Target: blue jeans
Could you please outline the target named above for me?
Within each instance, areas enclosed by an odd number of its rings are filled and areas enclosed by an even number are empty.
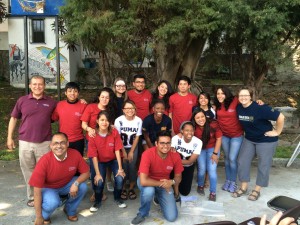
[[[163,215],[166,220],[170,222],[174,222],[177,218],[178,216],[178,212],[174,195],[172,188],[171,188],[170,192],[168,192],[163,188],[159,187],[147,186],[141,186],[140,182],[140,178],[138,176],[137,183],[138,187],[140,191],[140,202],[141,206],[140,206],[138,214],[144,217],[148,216],[154,195],[156,196],[160,205]]]
[[[70,188],[75,181],[78,177],[76,176],[68,183],[63,187],[55,189],[51,188],[43,188],[42,191],[42,215],[44,219],[49,219],[52,214],[55,210],[56,208],[60,207],[62,203],[60,197],[60,195],[68,195],[70,191]],[[81,183],[78,188],[78,192],[76,197],[75,198],[69,197],[67,201],[66,202],[65,207],[66,211],[69,216],[74,216],[81,201],[85,195],[87,191],[87,187],[86,183]]]
[[[211,158],[214,150],[214,148],[209,148],[207,149],[203,149],[198,157],[198,177],[197,175],[198,186],[204,186],[205,178],[206,171],[208,171],[209,178],[210,184],[210,192],[216,193],[217,179],[217,163],[212,163],[212,162]]]
[[[94,168],[91,172],[91,178],[93,189],[95,193],[96,197],[95,201],[97,202],[95,203],[101,203],[103,193],[104,185],[106,177],[106,171],[107,167],[110,167],[114,175],[115,184],[114,189],[114,200],[120,200],[121,190],[122,192],[123,181],[123,177],[119,176],[116,177],[117,172],[118,174],[118,169],[119,169],[117,160],[111,160],[113,161],[105,162],[98,162],[98,165],[100,173],[103,179],[103,182],[101,181],[98,182],[98,185],[95,185],[94,182],[94,178],[96,174]]]
[[[243,136],[231,138],[230,137],[222,136],[222,148],[224,152],[225,160],[225,166],[226,180],[236,182],[237,174],[237,160],[241,145],[243,140]]]

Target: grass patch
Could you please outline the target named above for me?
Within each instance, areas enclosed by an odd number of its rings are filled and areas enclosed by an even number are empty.
[[[19,154],[18,150],[4,150],[0,151],[0,160],[6,161],[10,161],[19,159]]]
[[[295,147],[289,146],[278,146],[276,150],[274,158],[290,158],[292,155],[295,149]],[[300,154],[299,154],[297,158],[300,158]]]

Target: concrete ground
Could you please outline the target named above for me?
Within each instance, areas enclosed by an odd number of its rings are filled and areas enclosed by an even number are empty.
[[[255,202],[250,201],[244,196],[236,199],[231,197],[229,193],[221,190],[221,186],[224,181],[224,167],[219,164],[218,173],[217,203],[222,203],[225,215],[220,217],[196,215],[187,215],[180,213],[182,210],[179,205],[179,216],[176,222],[170,223],[164,220],[157,206],[152,205],[150,215],[143,224],[155,225],[170,224],[178,225],[181,224],[187,225],[214,221],[223,220],[230,220],[238,223],[253,217],[259,217],[264,214],[267,214],[267,218],[271,218],[275,211],[267,207],[267,201],[278,195],[284,195],[295,198],[300,200],[300,184],[299,167],[286,168],[275,164],[271,170],[269,187],[262,190],[260,198]],[[10,162],[6,162],[0,161],[1,168],[0,173],[0,225],[22,225],[33,224],[35,217],[35,210],[26,206],[26,192],[24,182],[18,161]],[[123,209],[119,209],[113,202],[113,197],[112,193],[106,192],[108,198],[97,213],[91,214],[88,209],[91,205],[88,198],[91,194],[91,189],[79,207],[79,220],[76,224],[118,225],[129,224],[131,220],[135,217],[139,206],[139,199],[133,200],[126,200],[127,208]],[[73,224],[66,219],[61,207],[54,212],[51,218],[53,224],[61,224],[59,225]],[[196,180],[193,181],[193,189],[189,196],[198,196],[201,201],[206,201],[209,193],[206,188],[206,197],[200,197],[196,192]],[[252,167],[250,188],[254,186],[256,174],[256,166]]]

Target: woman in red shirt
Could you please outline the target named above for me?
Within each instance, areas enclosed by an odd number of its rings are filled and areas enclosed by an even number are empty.
[[[95,193],[95,203],[90,209],[91,212],[97,212],[101,204],[103,192],[106,175],[106,169],[109,168],[111,169],[113,173],[115,178],[114,199],[117,205],[121,208],[125,208],[126,204],[120,199],[124,179],[125,175],[124,171],[122,167],[121,153],[120,152],[123,148],[122,140],[117,130],[111,126],[109,119],[109,114],[105,111],[101,111],[97,118],[97,126],[95,136],[94,138],[90,138],[88,145],[89,150],[88,153],[88,157],[92,158],[92,161],[94,170],[91,171],[91,179],[93,184],[93,188]]]

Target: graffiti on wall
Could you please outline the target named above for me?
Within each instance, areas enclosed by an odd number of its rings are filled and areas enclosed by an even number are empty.
[[[33,75],[41,75],[45,77],[46,83],[52,85],[56,85],[56,79],[57,75],[56,68],[56,48],[51,49],[45,46],[41,46],[30,49],[28,53],[28,57],[29,77]],[[24,73],[25,75],[25,62],[24,53],[20,46],[14,44],[10,46],[10,75],[12,84],[24,84],[25,80]],[[60,56],[60,77],[61,85],[64,86],[68,81],[67,77],[69,77],[69,70],[68,59],[64,55],[60,53],[59,58]]]

